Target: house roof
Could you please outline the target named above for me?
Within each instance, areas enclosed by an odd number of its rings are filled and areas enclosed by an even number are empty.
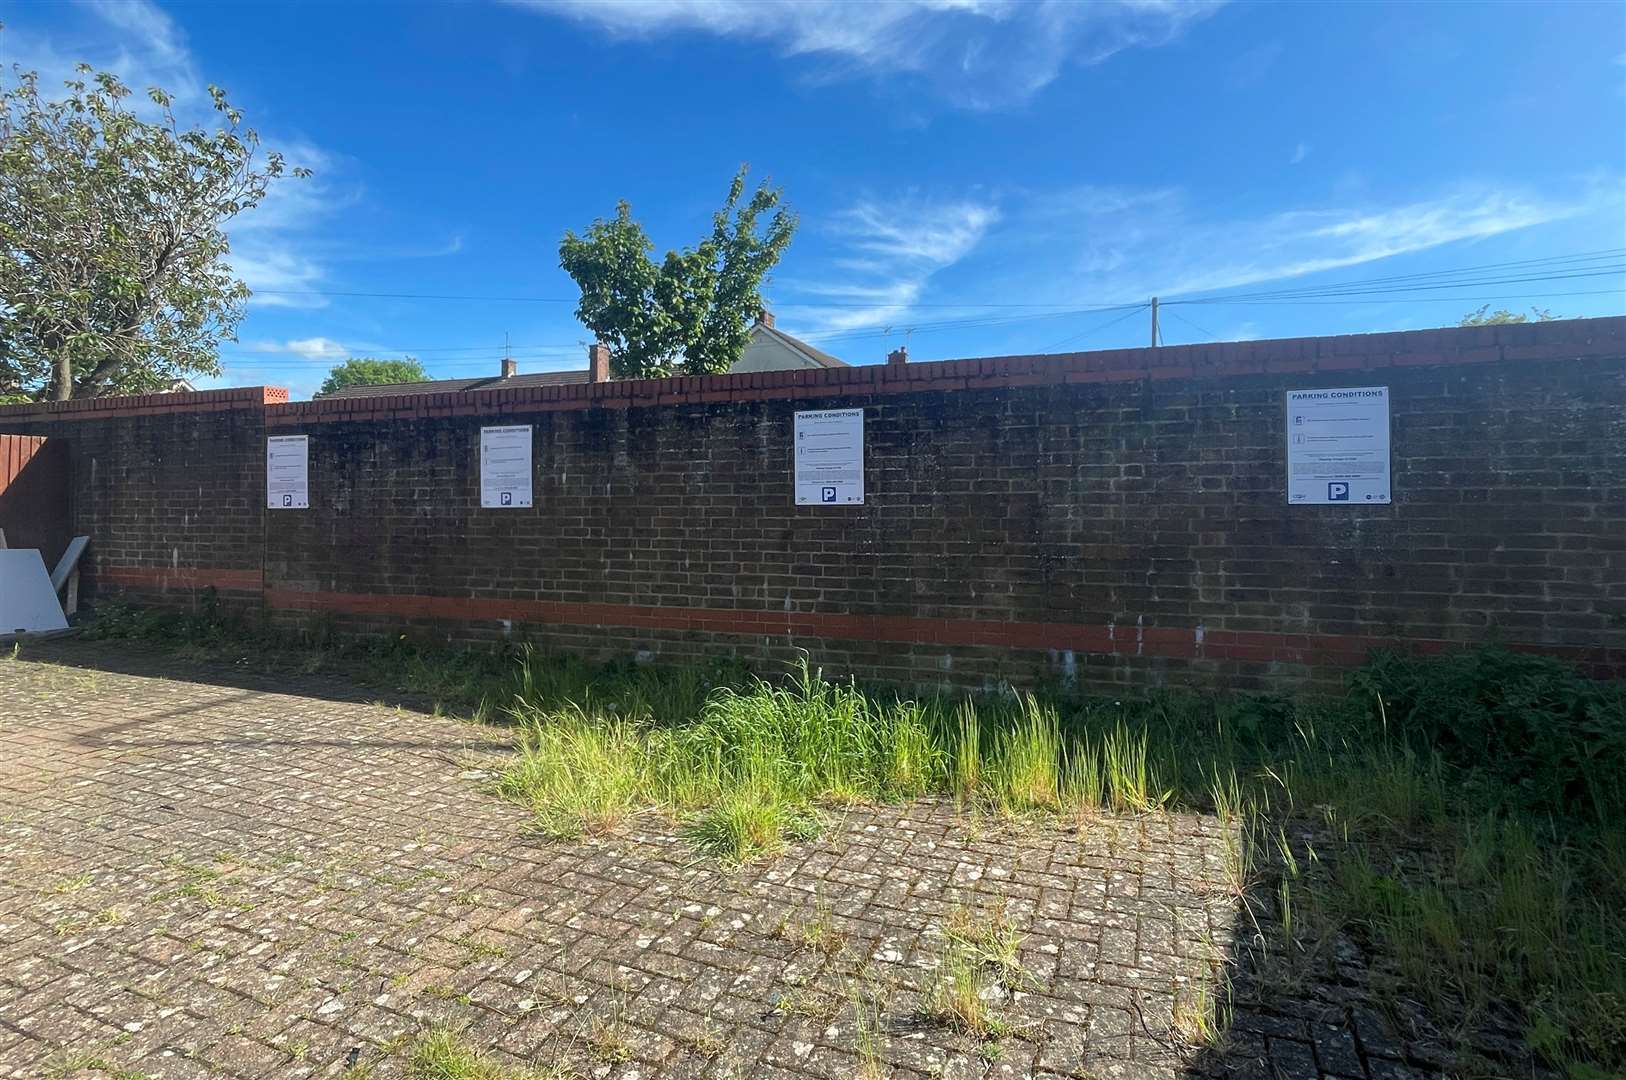
[[[799,339],[787,334],[768,323],[759,321],[753,328],[754,332],[759,332],[776,340],[788,348],[804,356],[816,366],[823,368],[835,368],[851,366],[845,362]]]
[[[352,385],[318,397],[328,399],[361,398],[453,392],[493,389],[582,384],[590,381],[587,369],[512,375],[507,377],[497,376],[370,385]],[[759,321],[752,328],[752,333],[766,336],[805,360],[810,366],[820,368],[836,368],[849,366],[843,361],[775,328],[768,322]]]
[[[521,374],[505,377],[495,376],[461,379],[423,381],[391,384],[352,385],[318,397],[326,399],[352,398],[454,392],[492,389],[581,384],[588,382],[588,373],[585,369],[564,371]]]

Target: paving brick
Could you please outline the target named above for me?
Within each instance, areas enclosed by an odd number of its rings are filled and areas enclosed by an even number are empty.
[[[1236,907],[1184,898],[1212,896],[1223,879],[1223,834],[1214,821],[1184,814],[1097,824],[1083,831],[970,822],[945,803],[846,808],[829,836],[729,874],[696,856],[670,823],[643,818],[622,837],[543,845],[525,832],[526,814],[480,787],[510,747],[505,732],[366,703],[366,695],[336,681],[223,671],[107,643],[58,643],[0,663],[0,1012],[0,1076],[36,1077],[78,1054],[164,1077],[337,1075],[352,1056],[374,1063],[377,1076],[403,1075],[399,1046],[430,1023],[451,1024],[478,1046],[513,1062],[568,1060],[592,1075],[662,1080],[739,1075],[848,1080],[858,1062],[853,992],[876,995],[880,1057],[895,1077],[1171,1077],[1182,1069],[1170,1020],[1176,983],[1207,976],[1205,935],[1229,941]],[[1013,1031],[995,1050],[930,1020],[925,1004],[944,948],[943,923],[956,904],[1003,912],[1020,935],[1026,974],[1017,992],[991,994],[991,1008]],[[1400,1043],[1379,1043],[1376,1013],[1359,1013],[1361,1048],[1346,1031],[1242,1010],[1234,1068],[1273,1061],[1283,1076],[1315,1072],[1346,1073],[1379,1048],[1395,1050],[1383,1069],[1409,1076]],[[845,938],[828,956],[778,931],[824,906]],[[610,1068],[592,1057],[595,1026],[619,1031],[633,1059]],[[1188,1060],[1194,1075],[1209,1075],[1200,1052]],[[1201,916],[1172,917],[1182,903]]]

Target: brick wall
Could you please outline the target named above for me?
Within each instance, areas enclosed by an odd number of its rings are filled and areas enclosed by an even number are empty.
[[[82,595],[90,598],[124,592],[144,601],[191,605],[205,587],[214,586],[225,603],[258,606],[262,597],[265,408],[268,402],[287,400],[286,390],[259,387],[189,394],[157,395],[30,406],[0,406],[0,432],[49,436],[50,444],[67,444],[72,490],[72,532],[93,540],[82,565]]]
[[[1096,683],[1201,679],[1250,685],[1334,674],[1376,644],[1396,641],[1427,649],[1494,639],[1571,656],[1603,672],[1626,671],[1626,318],[1515,326],[308,403],[264,404],[264,390],[184,413],[46,418],[0,409],[0,431],[81,435],[74,466],[103,588],[233,586],[287,623],[326,618],[344,628],[483,641],[509,636],[595,653],[683,658],[724,651],[773,662],[807,651],[827,669],[914,682],[979,683],[1060,673]],[[1394,502],[1390,505],[1286,506],[1284,389],[1386,384],[1392,396]],[[811,407],[865,409],[867,502],[859,508],[792,505],[792,414]],[[535,508],[480,509],[477,455],[481,425],[534,424]],[[265,434],[310,435],[311,510],[263,511]]]

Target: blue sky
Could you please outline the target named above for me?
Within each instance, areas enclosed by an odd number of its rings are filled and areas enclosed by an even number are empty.
[[[222,84],[271,146],[315,170],[230,228],[238,270],[257,292],[235,343],[222,346],[226,384],[274,383],[306,397],[331,364],[350,355],[416,355],[440,378],[494,373],[507,338],[524,371],[582,367],[587,335],[573,318],[574,286],[557,266],[557,239],[628,200],[661,249],[696,242],[741,161],[782,187],[802,226],[767,291],[779,325],[854,363],[878,362],[899,343],[923,359],[1145,344],[1145,298],[1240,296],[1408,276],[1363,292],[1166,306],[1166,342],[1376,331],[1447,324],[1483,303],[1592,316],[1626,311],[1619,256],[1475,271],[1471,268],[1626,248],[1626,6],[1615,4],[1010,3],[994,0],[779,5],[731,0],[652,0],[415,4],[164,4],[0,2],[2,58],[54,77],[81,59],[178,93],[184,108],[202,110],[206,84]]]

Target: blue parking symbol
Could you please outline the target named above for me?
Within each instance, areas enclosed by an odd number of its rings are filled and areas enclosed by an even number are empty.
[[[824,486],[821,490],[821,501],[827,503],[832,503],[836,502],[837,490],[835,486]]]
[[[1329,501],[1350,501],[1350,488],[1348,482],[1329,482],[1327,496]]]

